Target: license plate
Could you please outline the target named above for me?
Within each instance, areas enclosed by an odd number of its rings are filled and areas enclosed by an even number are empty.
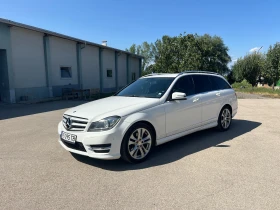
[[[67,133],[62,131],[61,135],[61,139],[70,143],[74,144],[77,139],[77,136],[72,134]]]

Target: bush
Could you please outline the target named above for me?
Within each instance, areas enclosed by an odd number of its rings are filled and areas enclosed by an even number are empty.
[[[273,90],[272,88],[258,87],[254,87],[245,80],[241,81],[243,82],[237,83],[235,83],[231,86],[238,92],[242,92],[256,94],[261,94],[261,95],[275,98],[279,98],[280,96],[280,90]]]
[[[237,89],[248,88],[252,88],[252,85],[249,83],[244,79],[242,82],[238,83],[237,82],[232,84],[232,87]]]

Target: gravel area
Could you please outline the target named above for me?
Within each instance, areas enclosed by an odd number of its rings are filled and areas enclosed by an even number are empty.
[[[237,92],[237,95],[238,99],[270,99],[267,97],[265,97],[261,95],[256,94],[252,94],[248,93]]]

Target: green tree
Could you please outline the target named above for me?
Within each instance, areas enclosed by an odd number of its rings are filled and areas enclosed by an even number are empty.
[[[252,53],[254,54],[250,54],[244,57],[245,64],[245,68],[243,70],[243,75],[246,80],[253,86],[255,86],[257,85],[257,81],[263,71],[265,60],[263,55],[258,53]]]
[[[243,57],[244,58],[239,58],[235,64],[233,65],[232,69],[234,77],[237,82],[241,82],[244,78],[245,79],[253,86],[251,87],[256,86],[258,80],[264,70],[265,62],[265,57],[263,54],[257,53],[252,53],[254,54],[249,54]]]
[[[197,46],[196,35],[188,34],[181,34],[178,36],[173,37],[167,36],[163,36],[161,40],[156,41],[153,48],[154,50],[155,65],[153,67],[154,72],[165,72],[176,73],[188,70],[199,70],[202,58],[202,56]]]
[[[140,45],[133,44],[129,49],[126,48],[125,50],[138,55],[142,55],[144,58],[142,62],[142,73],[153,61],[152,46],[154,45],[147,43],[149,42],[144,42]]]
[[[232,71],[231,71],[227,74],[226,78],[229,83],[232,84],[236,82]]]
[[[207,35],[199,36],[196,34],[187,34],[185,33],[178,36],[171,37],[166,35],[159,39],[154,43],[149,44],[146,42],[138,46],[134,44],[127,50],[133,53],[139,54],[145,57],[143,61],[143,70],[151,72],[163,72],[176,73],[188,70],[201,70],[217,72],[223,74],[227,74],[229,71],[227,64],[232,60],[228,54],[228,48],[220,37]]]
[[[264,71],[263,75],[266,81],[268,81],[268,83],[272,83],[272,86],[274,90],[274,85],[276,84],[280,77],[280,43],[276,43],[274,46],[270,46],[268,52],[267,51],[266,67]]]
[[[244,59],[242,58],[238,58],[237,60],[232,67],[232,71],[233,75],[235,81],[239,83],[239,82],[243,81],[244,78],[243,73],[244,63]]]
[[[136,44],[132,44],[129,49],[127,47],[125,50],[134,54],[138,54],[137,53],[136,47],[137,48]]]
[[[229,73],[228,63],[231,61],[231,57],[228,54],[228,47],[226,46],[221,38],[217,36],[211,36],[207,34],[206,34],[202,36],[197,36],[196,39],[199,46],[202,58],[200,63],[201,65],[199,69],[207,71],[217,72],[224,75],[228,73]]]

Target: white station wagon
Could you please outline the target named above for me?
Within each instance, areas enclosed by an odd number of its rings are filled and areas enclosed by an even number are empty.
[[[67,150],[74,153],[100,159],[116,159],[120,158],[132,163],[137,163],[145,160],[151,153],[154,147],[164,143],[197,131],[210,128],[215,127],[222,131],[228,130],[231,124],[232,117],[236,115],[238,107],[236,94],[227,81],[219,74],[210,72],[194,71],[188,71],[183,73],[173,74],[153,74],[142,77],[132,83],[113,96],[84,104],[70,109],[64,113],[63,120],[58,124],[59,141],[62,146]]]

